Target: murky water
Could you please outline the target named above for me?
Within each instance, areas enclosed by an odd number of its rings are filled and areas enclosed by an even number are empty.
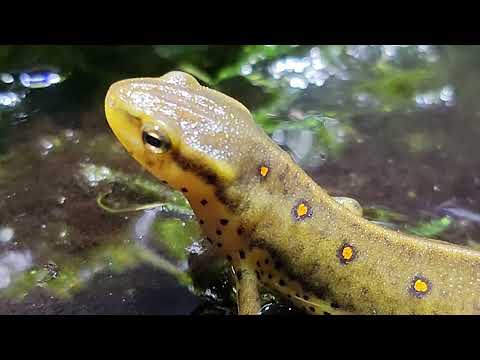
[[[408,231],[426,231],[422,225],[436,223],[432,236],[474,247],[480,239],[480,164],[479,160],[480,106],[476,96],[480,91],[480,48],[472,46],[410,46],[182,47],[147,46],[112,48],[90,47],[0,47],[0,314],[152,314],[231,313],[234,309],[228,269],[213,261],[203,245],[201,234],[182,196],[159,184],[125,153],[107,126],[103,112],[103,99],[109,84],[119,79],[136,76],[157,76],[174,69],[190,71],[204,82],[244,102],[267,132],[299,162],[315,180],[332,194],[354,197],[363,205],[372,220]],[[294,312],[286,303],[276,305],[272,297],[265,293],[265,313]],[[154,203],[163,203],[161,208],[119,212],[107,211]]]

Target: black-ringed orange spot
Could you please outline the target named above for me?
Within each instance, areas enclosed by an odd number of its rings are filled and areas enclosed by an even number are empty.
[[[312,216],[313,214],[312,208],[306,200],[301,199],[297,201],[294,205],[292,209],[292,215],[296,221],[303,220],[307,218]]]
[[[425,277],[421,275],[416,275],[413,279],[410,285],[410,293],[414,296],[418,298],[422,298],[428,294],[431,290],[431,284],[429,280]]]
[[[270,171],[270,167],[266,165],[261,165],[258,169],[258,171],[261,177],[263,178],[267,177]]]
[[[357,252],[354,246],[348,243],[344,243],[338,250],[337,255],[339,259],[342,264],[347,264],[351,262],[356,259],[357,253]]]
[[[417,279],[414,284],[414,287],[415,291],[419,292],[424,293],[428,291],[428,284],[424,281],[420,279]]]

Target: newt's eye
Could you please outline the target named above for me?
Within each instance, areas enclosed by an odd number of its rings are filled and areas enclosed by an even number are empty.
[[[144,130],[142,133],[142,138],[143,142],[148,150],[157,153],[164,153],[169,150],[171,146],[171,142],[169,138],[165,135],[155,130]]]

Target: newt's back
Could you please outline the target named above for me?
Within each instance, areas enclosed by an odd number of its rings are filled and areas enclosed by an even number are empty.
[[[130,79],[112,85],[105,101],[107,118],[113,131],[132,156],[154,175],[184,193],[188,199],[213,249],[237,266],[247,264],[261,281],[312,313],[335,312],[337,308],[360,313],[475,313],[480,310],[480,253],[443,242],[412,237],[382,228],[365,220],[330,197],[282,150],[256,125],[245,107],[236,101],[216,91],[202,87],[194,78],[184,73],[173,72],[159,78]],[[328,305],[321,305],[326,298]]]

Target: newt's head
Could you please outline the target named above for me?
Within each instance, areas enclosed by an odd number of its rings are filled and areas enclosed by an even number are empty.
[[[105,101],[105,110],[108,123],[116,136],[130,154],[155,176],[178,189],[184,188],[185,177],[192,176],[207,178],[215,177],[227,181],[235,176],[240,161],[249,151],[247,143],[250,138],[266,137],[253,121],[248,110],[237,101],[217,91],[201,86],[194,77],[182,72],[175,71],[158,78],[138,78],[125,80],[114,83],[108,91]]]

